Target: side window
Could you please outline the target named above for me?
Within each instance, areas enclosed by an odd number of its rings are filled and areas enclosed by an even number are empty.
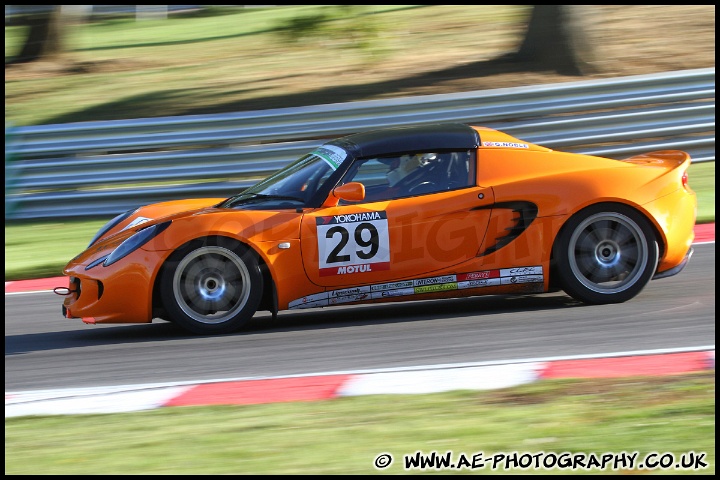
[[[347,183],[352,181],[361,183],[365,186],[366,194],[364,202],[368,202],[385,200],[393,198],[387,176],[389,165],[395,160],[392,158],[373,158],[356,161],[342,180],[341,183]],[[351,203],[341,200],[340,205]]]
[[[402,155],[358,160],[343,179],[342,184],[352,181],[364,183],[366,191],[365,202],[380,201],[435,193],[474,186],[475,182],[475,150],[411,153]]]
[[[450,157],[450,163],[448,167],[448,190],[453,190],[459,188],[471,187],[476,185],[476,151],[473,149],[468,151],[451,152]]]

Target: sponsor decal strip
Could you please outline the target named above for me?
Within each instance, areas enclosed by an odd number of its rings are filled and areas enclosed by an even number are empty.
[[[289,309],[295,309],[320,307],[345,303],[394,297],[417,295],[447,291],[505,285],[543,283],[544,279],[542,266],[528,266],[499,269],[433,277],[346,288],[312,294],[289,302]]]
[[[312,152],[312,154],[316,155],[324,160],[333,170],[337,170],[337,169],[347,156],[347,152],[341,148],[336,146],[330,145],[322,145]]]
[[[528,145],[523,143],[509,142],[484,141],[482,146],[489,147],[500,147],[517,148],[528,149],[529,147]]]

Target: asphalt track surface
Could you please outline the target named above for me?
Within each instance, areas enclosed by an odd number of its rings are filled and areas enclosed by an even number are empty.
[[[275,321],[262,311],[249,330],[236,334],[211,337],[189,336],[168,322],[140,325],[85,325],[79,320],[64,319],[60,313],[61,298],[48,291],[5,295],[5,392],[155,383],[215,381],[219,379],[252,379],[283,376],[323,374],[329,372],[359,372],[383,369],[480,362],[520,361],[541,358],[666,349],[693,349],[715,345],[715,252],[714,227],[712,241],[695,244],[695,253],[686,269],[677,276],[651,282],[639,296],[621,305],[585,306],[560,293],[525,296],[505,296],[305,310],[301,312],[281,312]]]

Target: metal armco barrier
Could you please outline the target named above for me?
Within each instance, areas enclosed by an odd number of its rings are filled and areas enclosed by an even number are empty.
[[[500,129],[521,139],[555,149],[618,158],[660,149],[688,150],[695,162],[715,161],[715,68],[708,68],[609,79],[403,98],[232,113],[6,128],[6,219],[29,219],[109,216],[144,204],[173,199],[203,197],[228,197],[251,185],[330,138],[380,127],[445,122],[459,122]]]

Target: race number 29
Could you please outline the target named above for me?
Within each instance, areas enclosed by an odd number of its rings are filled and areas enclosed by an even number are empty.
[[[388,225],[386,212],[363,212],[359,213],[339,215],[317,218],[317,232],[319,256],[319,267],[321,276],[369,272],[389,269],[390,263],[389,240]]]

